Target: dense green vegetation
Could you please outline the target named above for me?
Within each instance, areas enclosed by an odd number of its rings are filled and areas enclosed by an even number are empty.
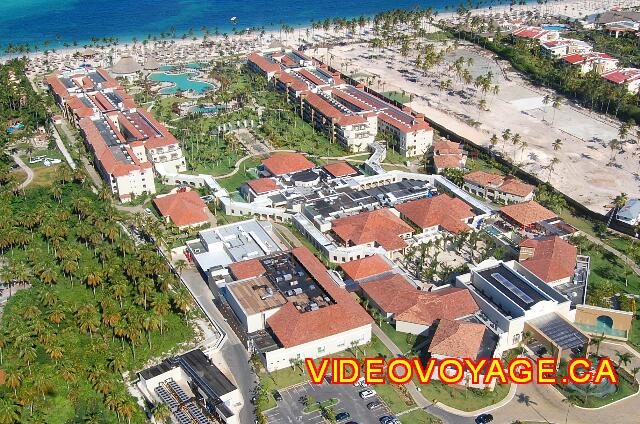
[[[136,246],[121,229],[119,213],[105,200],[97,197],[85,186],[82,174],[73,174],[65,164],[58,167],[51,186],[29,189],[23,194],[15,194],[3,184],[0,203],[0,261],[3,266],[0,278],[12,292],[21,289],[8,300],[0,325],[1,366],[5,374],[5,385],[0,387],[0,406],[2,422],[35,422],[58,423],[91,422],[146,422],[146,417],[126,390],[123,373],[129,371],[129,379],[152,358],[166,355],[193,336],[193,331],[186,323],[191,297],[170,272],[166,263],[151,245]]]
[[[579,30],[566,33],[566,38],[573,38],[583,40],[588,42],[594,47],[594,51],[607,53],[614,57],[618,58],[620,67],[640,67],[640,50],[638,44],[638,37],[631,33],[621,35],[617,38],[605,31],[593,30]]]
[[[18,123],[22,124],[26,127],[15,134],[27,135],[33,132],[40,126],[44,125],[48,116],[46,106],[48,98],[38,95],[33,89],[24,72],[26,59],[14,59],[0,66],[0,109],[0,143],[4,143],[14,137],[6,133],[6,129]]]

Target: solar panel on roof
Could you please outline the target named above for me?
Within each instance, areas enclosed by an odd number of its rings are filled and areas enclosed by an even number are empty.
[[[492,273],[491,276],[501,283],[508,289],[516,296],[526,304],[530,304],[534,302],[534,300],[502,275],[499,273]]]

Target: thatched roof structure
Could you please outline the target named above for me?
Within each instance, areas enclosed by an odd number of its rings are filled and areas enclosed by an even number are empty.
[[[111,72],[115,74],[125,75],[132,74],[138,72],[142,70],[142,68],[133,57],[126,55],[121,57],[119,61],[114,64],[111,69]]]
[[[160,63],[153,57],[148,57],[145,61],[143,66],[145,70],[155,70],[159,69],[160,65]]]

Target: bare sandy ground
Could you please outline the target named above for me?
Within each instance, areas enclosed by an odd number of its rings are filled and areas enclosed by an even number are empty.
[[[394,50],[374,51],[364,44],[332,48],[330,52],[333,65],[359,75],[375,75],[373,87],[379,90],[403,90],[414,95],[414,101],[409,105],[439,123],[480,145],[488,146],[492,134],[497,134],[500,140],[495,149],[520,164],[526,170],[553,184],[556,188],[597,212],[604,213],[612,198],[623,192],[635,197],[640,195],[639,181],[636,174],[640,171],[637,145],[627,144],[622,152],[613,152],[606,146],[610,140],[618,137],[619,123],[572,104],[566,99],[557,111],[542,102],[546,94],[553,96],[553,92],[539,89],[526,82],[503,61],[498,62],[490,53],[474,46],[464,45],[446,56],[446,63],[425,73],[415,70],[411,55],[404,59]],[[489,93],[484,95],[472,86],[466,86],[447,70],[448,65],[460,56],[472,59],[473,65],[469,68],[473,78],[491,71],[500,90],[497,95]],[[508,128],[513,133],[519,133],[527,144],[525,148],[502,142],[501,133]],[[437,82],[448,79],[453,81],[453,90],[440,91]],[[555,152],[551,144],[557,139],[563,140],[561,149]],[[477,105],[483,97],[489,109],[482,112]],[[560,161],[551,172],[547,167],[555,156]],[[605,166],[614,154],[617,166]],[[481,121],[479,128],[470,125],[471,121]],[[323,51],[317,51],[320,56],[326,56]]]

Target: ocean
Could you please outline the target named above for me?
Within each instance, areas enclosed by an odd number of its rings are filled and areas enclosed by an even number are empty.
[[[37,45],[39,49],[60,47],[67,43],[73,46],[74,40],[79,46],[88,43],[94,38],[115,37],[119,41],[142,40],[150,34],[157,35],[174,30],[179,37],[191,28],[197,35],[205,25],[212,34],[217,27],[220,32],[231,32],[232,26],[230,19],[237,16],[237,30],[253,27],[279,28],[283,24],[294,26],[307,25],[311,19],[320,20],[330,17],[356,17],[361,15],[370,16],[378,12],[395,8],[429,7],[443,12],[447,6],[454,10],[462,2],[458,0],[432,0],[428,1],[406,0],[327,0],[315,2],[281,0],[99,0],[0,0],[0,55],[9,44],[17,45],[22,44]],[[484,0],[482,5],[504,3],[499,0],[493,1]]]

